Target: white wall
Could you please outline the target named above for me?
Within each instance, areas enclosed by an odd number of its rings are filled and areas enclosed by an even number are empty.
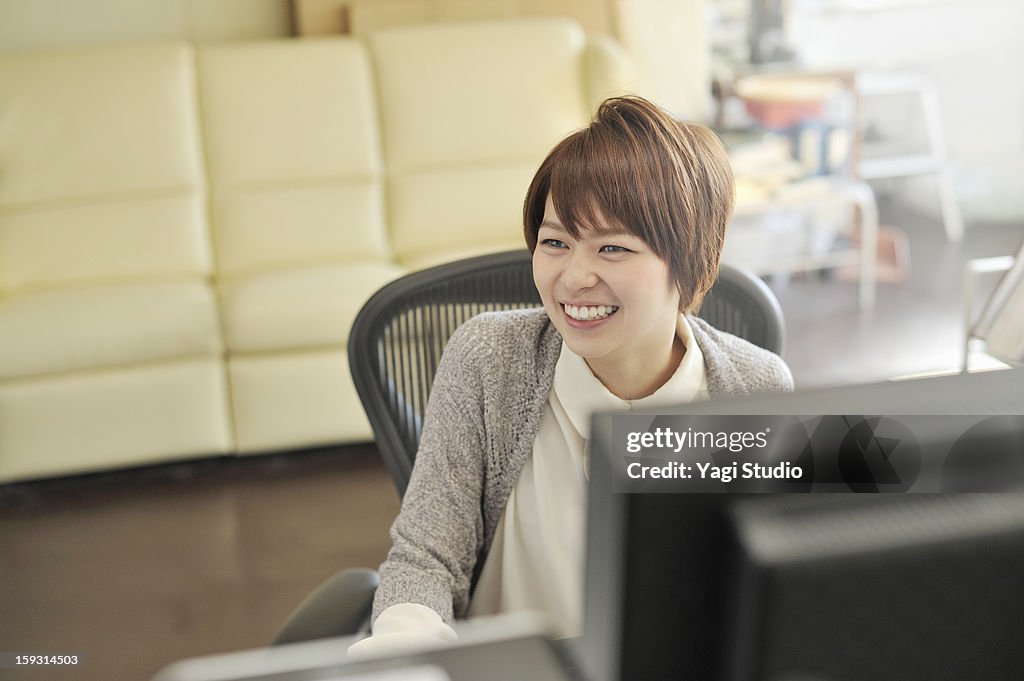
[[[290,28],[288,0],[0,0],[0,51],[8,51],[175,39],[205,42],[279,37],[288,35]]]
[[[928,73],[938,91],[951,159],[955,161],[957,194],[967,221],[1024,221],[1024,3],[1020,0],[875,0],[805,0],[797,3],[791,29],[792,38],[809,66],[823,68],[902,69]],[[937,203],[931,178],[918,178],[899,185],[903,197],[922,210],[937,214]],[[880,122],[886,134],[912,129],[920,119],[912,108],[903,108],[900,113]]]

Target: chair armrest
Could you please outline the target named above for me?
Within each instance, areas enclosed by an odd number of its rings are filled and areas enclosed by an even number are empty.
[[[353,568],[337,573],[323,583],[300,603],[271,644],[278,645],[341,636],[352,635],[368,630],[374,594],[379,582],[377,571],[363,568]]]

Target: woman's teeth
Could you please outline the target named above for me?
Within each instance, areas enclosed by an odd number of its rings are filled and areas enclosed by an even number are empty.
[[[583,321],[604,318],[616,312],[619,308],[616,306],[581,306],[563,305],[565,311],[570,317],[579,321]]]

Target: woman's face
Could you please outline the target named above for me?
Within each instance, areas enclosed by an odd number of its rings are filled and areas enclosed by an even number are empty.
[[[592,229],[582,231],[579,240],[573,239],[563,227],[549,195],[533,258],[534,279],[547,313],[571,350],[588,361],[593,370],[599,365],[629,366],[644,358],[660,358],[670,351],[675,338],[680,299],[678,291],[671,283],[667,265],[639,238],[622,230],[602,234]]]

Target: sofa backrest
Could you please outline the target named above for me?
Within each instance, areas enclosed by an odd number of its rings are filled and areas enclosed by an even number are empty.
[[[211,197],[211,212],[219,276],[228,277],[264,270],[327,262],[390,260],[392,256],[385,227],[382,170],[375,94],[365,49],[352,39],[294,40],[215,46],[199,49],[197,63]]]
[[[210,221],[217,274],[221,277],[318,262],[381,261],[416,268],[466,255],[521,246],[520,209],[527,184],[544,154],[564,135],[586,123],[596,101],[622,85],[621,56],[600,43],[589,42],[576,24],[559,19],[427,25],[391,30],[373,36],[369,46],[347,39],[269,41],[193,48],[177,43],[0,55],[0,291],[157,278],[208,277],[212,270]]]
[[[0,56],[0,291],[8,292],[60,286],[165,278],[208,276],[211,267],[197,123],[192,49],[170,44],[21,53]]]
[[[581,27],[568,20],[540,19],[499,22],[471,22],[396,28],[369,37],[381,113],[391,240],[398,261],[406,267],[416,268],[482,252],[522,247],[521,208],[528,184],[545,154],[564,136],[587,123],[596,101],[625,84],[607,82],[620,75],[608,53],[589,45]]]

